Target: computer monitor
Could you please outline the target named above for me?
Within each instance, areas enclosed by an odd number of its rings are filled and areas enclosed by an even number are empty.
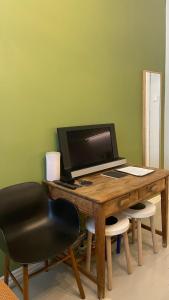
[[[61,175],[61,179],[68,181],[74,178],[82,176],[88,174],[103,170],[120,165],[126,163],[125,159],[119,157],[118,152],[116,137],[115,128],[114,124],[100,124],[98,125],[92,125],[72,127],[68,127],[58,128],[57,130],[59,146],[59,151],[61,152],[62,166]]]

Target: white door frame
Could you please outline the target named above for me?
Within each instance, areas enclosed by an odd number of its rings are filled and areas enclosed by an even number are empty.
[[[161,147],[161,104],[162,76],[161,72],[145,70],[143,72],[143,165],[153,167],[160,167]]]
[[[168,169],[169,169],[169,0],[166,0],[166,51],[165,70],[165,97],[164,116],[164,167]]]

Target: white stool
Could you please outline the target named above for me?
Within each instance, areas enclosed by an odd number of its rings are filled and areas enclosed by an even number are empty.
[[[117,235],[122,234],[124,239],[124,243],[125,253],[127,265],[127,270],[128,274],[132,273],[131,263],[131,259],[129,246],[127,230],[129,229],[129,219],[123,215],[121,214],[117,214],[115,215],[110,217],[106,219],[105,233],[106,239],[106,251],[107,255],[108,283],[108,289],[111,290],[112,288],[112,252],[111,241],[111,237]],[[94,233],[95,235],[95,226],[94,219],[89,217],[86,223],[86,227],[88,231],[88,241],[87,248],[86,267],[87,271],[90,271],[91,263],[91,255],[92,237]]]
[[[156,207],[154,204],[147,201],[143,201],[145,202],[138,203],[127,209],[123,212],[127,217],[131,218],[132,222],[132,227],[133,241],[134,243],[135,237],[135,223],[137,219],[137,235],[138,255],[138,264],[140,267],[143,263],[142,244],[141,222],[141,219],[148,218],[150,218],[150,222],[152,237],[153,245],[153,249],[154,253],[157,253],[158,252],[157,248],[157,244],[155,230],[154,220],[154,216],[156,211]]]

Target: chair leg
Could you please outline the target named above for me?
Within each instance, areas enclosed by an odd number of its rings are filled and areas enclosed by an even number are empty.
[[[29,300],[29,279],[28,270],[28,266],[29,265],[25,264],[23,266],[23,296],[24,300]]]
[[[130,250],[129,246],[128,235],[126,231],[124,234],[123,232],[124,245],[126,260],[127,266],[127,270],[128,274],[131,274],[132,273],[131,258]]]
[[[138,239],[137,237],[138,252],[138,265],[141,266],[143,265],[143,261],[142,246],[142,238],[141,223],[141,219],[137,219],[137,231]]]
[[[154,216],[151,216],[150,219],[150,223],[152,236],[153,248],[154,253],[158,253],[157,241],[156,236],[155,229]]]
[[[132,241],[133,245],[136,239],[136,230],[135,229],[136,225],[136,221],[133,217],[132,219]]]
[[[112,275],[113,277],[112,270],[112,252],[111,241],[111,237],[107,236],[106,239],[106,243],[107,259],[107,267],[108,283],[108,290],[112,290]]]
[[[48,272],[48,260],[45,260],[45,268],[46,268],[45,272]]]
[[[9,280],[9,270],[10,260],[8,256],[6,255],[4,259],[4,281],[8,286]]]
[[[75,257],[73,251],[71,247],[69,247],[68,251],[69,253],[72,265],[72,266],[76,280],[79,290],[81,298],[84,299],[85,299],[85,296],[81,281],[77,265]]]
[[[91,266],[91,254],[92,242],[92,238],[93,234],[90,232],[88,232],[87,242],[87,246],[86,261],[86,269],[89,273],[90,272]]]

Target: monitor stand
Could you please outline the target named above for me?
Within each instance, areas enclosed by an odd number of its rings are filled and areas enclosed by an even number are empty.
[[[86,175],[97,172],[101,171],[115,167],[117,167],[123,165],[127,163],[127,160],[124,158],[120,158],[119,156],[119,158],[110,162],[99,165],[94,166],[78,170],[74,171],[71,172],[71,177],[74,178],[80,177]]]

